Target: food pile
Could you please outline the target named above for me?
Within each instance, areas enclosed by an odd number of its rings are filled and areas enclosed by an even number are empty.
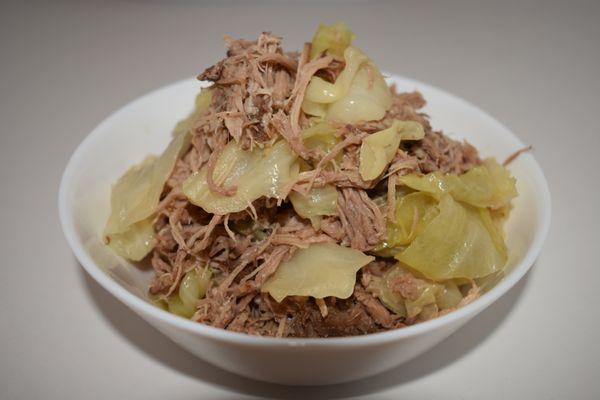
[[[280,38],[266,32],[255,41],[226,39],[228,56],[199,75],[199,80],[212,82],[197,95],[194,111],[176,126],[170,143],[161,156],[151,156],[125,173],[112,188],[110,216],[104,234],[105,242],[118,254],[130,260],[150,262],[156,274],[148,290],[155,304],[186,318],[223,329],[257,335],[288,337],[321,337],[359,335],[408,326],[449,312],[477,298],[483,287],[500,276],[508,258],[502,228],[516,194],[515,181],[506,169],[492,158],[482,159],[469,143],[456,141],[433,129],[422,110],[426,101],[419,92],[399,93],[387,84],[373,61],[352,43],[354,35],[342,22],[330,26],[322,25],[300,53],[283,51]]]

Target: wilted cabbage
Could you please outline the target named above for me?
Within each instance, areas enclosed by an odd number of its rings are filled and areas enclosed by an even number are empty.
[[[480,209],[461,204],[448,195],[442,195],[439,204],[439,214],[433,218],[404,251],[396,255],[397,259],[418,271],[428,278],[437,281],[455,278],[479,278],[503,269],[507,259],[507,252],[502,237],[490,217],[488,209]]]
[[[512,210],[512,205],[513,204],[509,203],[504,206],[500,208],[496,209],[490,209],[490,216],[491,218],[501,231],[504,224],[508,218],[511,210]]]
[[[314,149],[318,148],[322,150],[326,153],[330,151],[339,141],[335,134],[337,130],[332,125],[322,122],[307,128],[302,131],[302,138],[304,145],[310,149]]]
[[[156,243],[153,225],[154,217],[151,216],[128,227],[124,232],[112,234],[108,236],[109,246],[114,252],[123,257],[135,261],[140,261],[153,249]]]
[[[346,96],[331,104],[328,109],[328,113],[326,119],[332,121],[339,121],[347,123],[355,123],[361,121],[369,121],[378,120],[384,117],[386,112],[390,107],[392,103],[392,98],[390,90],[378,69],[374,65],[369,63],[358,71],[354,79]]]
[[[198,300],[204,297],[210,282],[211,276],[211,270],[207,267],[205,268],[193,269],[185,274],[180,284],[179,291],[171,295],[167,300],[168,311],[186,318],[190,318],[194,314]]]
[[[111,213],[105,231],[107,235],[124,232],[131,225],[148,217],[153,214],[157,205],[165,183],[172,171],[177,160],[183,152],[187,150],[190,139],[188,133],[175,136],[162,155],[158,157],[148,157],[142,163],[131,168],[120,178],[112,188],[111,199]]]
[[[324,24],[320,24],[312,40],[310,58],[313,59],[325,51],[330,55],[341,60],[344,51],[352,42],[355,36],[349,29],[345,23],[341,22],[338,22],[330,26]]]
[[[438,307],[442,310],[451,309],[457,307],[464,296],[461,292],[456,282],[452,280],[443,282],[443,286],[440,291],[436,294],[436,300]]]
[[[158,204],[165,183],[172,171],[177,160],[183,152],[187,150],[190,140],[190,134],[181,132],[174,137],[163,154],[158,157],[154,156],[147,157],[143,162],[129,169],[113,186],[111,196],[111,212],[104,232],[105,240],[116,253],[126,258],[136,261],[140,260],[151,251],[155,244],[152,226],[154,212]]]
[[[330,185],[328,185],[318,188],[312,188],[306,196],[302,194],[294,191],[290,192],[289,198],[297,214],[304,218],[309,219],[313,225],[317,227],[320,225],[321,217],[335,215],[337,212],[337,199],[338,193],[334,186]]]
[[[402,139],[403,140],[421,140],[424,136],[424,131],[423,127],[420,123],[413,121],[406,121],[394,120],[392,124],[389,128],[379,131],[370,135],[362,141],[359,159],[359,173],[364,180],[371,180],[377,178],[384,171],[395,156]]]
[[[305,97],[301,107],[303,112],[307,115],[312,116],[321,120],[324,120],[327,114],[327,104],[313,102],[309,100]]]
[[[255,200],[261,197],[280,198],[285,189],[293,182],[297,175],[299,167],[296,156],[284,140],[275,143],[272,147],[250,151],[244,151],[234,140],[228,143],[216,163],[213,173],[213,179],[215,184],[227,187],[233,186],[237,188],[234,195],[227,196],[211,191],[208,186],[206,165],[183,182],[183,192],[192,203],[213,214],[223,215],[244,210]]]
[[[201,89],[200,93],[196,96],[195,103],[195,107],[188,117],[178,122],[173,131],[173,136],[183,133],[187,133],[191,130],[198,119],[201,116],[209,109],[212,99],[212,91],[210,87]]]
[[[298,249],[291,258],[280,265],[274,275],[269,278],[261,288],[262,292],[268,292],[276,301],[280,302],[287,296],[311,296],[315,298],[322,298],[331,296],[344,299],[352,295],[356,279],[356,272],[375,258],[357,250],[331,243],[319,243],[310,245],[307,249]]]
[[[357,47],[349,46],[344,50],[345,67],[333,84],[317,76],[312,78],[307,88],[302,109],[306,114],[324,117],[329,121],[352,123],[360,121],[369,121],[382,119],[392,103],[392,98],[390,90],[378,69]]]
[[[357,73],[362,65],[370,60],[361,50],[353,46],[349,46],[344,52],[344,57],[346,64],[344,68],[337,78],[335,83],[328,82],[317,76],[312,77],[305,94],[305,98],[310,101],[316,103],[328,104],[342,99],[349,91],[352,83]]]
[[[446,193],[451,194],[454,199],[479,207],[488,207],[496,209],[506,206],[517,195],[516,186],[516,180],[512,177],[507,169],[499,164],[492,158],[488,158],[479,166],[473,168],[461,175],[449,174],[443,174],[439,172],[434,172],[423,176],[412,174],[400,177],[399,182],[416,190],[428,192],[439,195]]]
[[[410,318],[420,316],[421,319],[428,319],[429,315],[423,315],[425,310],[432,311],[437,314],[437,311],[454,308],[459,304],[463,297],[455,282],[449,281],[437,283],[416,278],[404,267],[399,264],[390,269],[376,285],[379,289],[379,297],[385,306],[398,315]],[[417,286],[418,290],[417,297],[412,299],[404,298],[399,292],[394,290],[394,286],[395,280],[404,278],[402,277],[407,277]]]
[[[438,201],[426,192],[414,192],[402,197],[397,201],[394,220],[388,222],[386,234],[386,240],[391,247],[405,246],[411,243],[418,234],[422,233],[431,220],[439,214],[438,206]]]

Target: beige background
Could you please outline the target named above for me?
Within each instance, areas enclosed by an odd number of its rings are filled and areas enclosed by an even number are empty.
[[[599,398],[600,349],[598,236],[600,195],[599,182],[600,2],[497,1],[493,2],[330,2],[280,3],[265,1],[256,6],[230,1],[211,5],[196,1],[108,1],[68,3],[58,2],[0,4],[0,173],[1,193],[0,346],[0,399],[135,398],[153,399],[232,398],[263,396],[290,398],[335,398],[357,396],[375,398],[455,399],[508,398]],[[83,272],[68,248],[59,227],[56,200],[60,175],[75,147],[97,123],[130,100],[174,80],[194,75],[223,55],[222,34],[254,38],[263,28],[284,36],[287,48],[298,48],[320,21],[346,20],[358,35],[358,42],[383,69],[434,84],[479,105],[510,127],[527,143],[531,143],[549,181],[553,198],[553,223],[545,248],[532,272],[503,299],[429,353],[401,368],[368,380],[332,387],[303,389],[274,386],[237,377],[200,362],[170,342],[110,296]]]

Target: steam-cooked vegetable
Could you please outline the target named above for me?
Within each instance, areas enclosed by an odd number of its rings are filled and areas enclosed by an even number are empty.
[[[190,139],[189,134],[180,134],[173,138],[170,144],[160,157],[149,157],[140,164],[129,169],[117,182],[113,187],[111,197],[111,213],[105,231],[105,235],[124,232],[133,224],[146,218],[153,214],[158,203],[164,184],[171,173],[177,159],[187,149]]]
[[[415,277],[402,266],[399,264],[394,267],[389,269],[382,279],[376,283],[376,287],[379,288],[379,296],[383,303],[392,311],[398,315],[410,318],[420,316],[421,319],[428,319],[428,315],[423,315],[425,310],[430,306],[428,311],[435,311],[449,309],[456,307],[463,297],[456,284],[452,281],[448,281],[441,283],[437,283],[420,279]],[[407,281],[416,288],[412,291],[414,296],[408,297],[403,297],[400,290],[396,288],[403,279]]]
[[[405,300],[406,314],[408,318],[414,318],[422,312],[426,306],[431,305],[435,305],[436,301],[435,294],[439,286],[432,284],[428,284],[426,283],[421,285],[419,297],[413,300]],[[437,304],[436,306],[436,312],[437,310]]]
[[[209,108],[212,101],[212,89],[209,87],[201,89],[201,92],[197,96],[195,100],[195,109],[194,114],[199,115],[204,114]]]
[[[313,59],[325,51],[330,55],[341,60],[344,51],[352,42],[355,36],[353,32],[351,32],[346,24],[342,22],[338,22],[330,26],[324,24],[320,24],[312,40],[310,58]]]
[[[454,281],[451,280],[443,282],[436,294],[436,303],[441,311],[442,310],[451,309],[457,307],[460,302],[463,298],[463,296],[457,285]]]
[[[207,166],[205,166],[185,180],[183,184],[183,191],[189,201],[208,212],[220,215],[241,211],[247,208],[251,202],[263,196],[274,198],[279,198],[288,185],[296,178],[299,168],[297,158],[285,141],[279,141],[270,148],[245,151],[234,140],[227,144],[217,162],[213,172],[213,179],[216,184],[226,187],[236,187],[235,195],[227,196],[211,191],[207,181]]]
[[[305,97],[302,104],[301,108],[304,113],[309,116],[312,116],[321,120],[324,120],[327,114],[327,104],[313,102],[309,100]]]
[[[500,231],[502,231],[504,224],[508,218],[510,214],[512,207],[511,203],[509,203],[504,206],[500,208],[496,209],[490,209],[490,216]]]
[[[191,270],[186,274],[181,282],[179,290],[179,295],[184,305],[194,305],[198,299],[203,298],[210,282],[211,274],[210,268],[206,267]]]
[[[344,52],[344,57],[346,64],[344,68],[337,78],[334,84],[329,82],[315,75],[311,80],[307,88],[305,95],[305,99],[315,103],[329,104],[341,99],[347,94],[354,79],[361,66],[365,63],[369,61],[368,57],[360,50],[354,46],[350,46]]]
[[[345,67],[333,84],[319,77],[313,77],[308,85],[302,109],[308,115],[322,116],[326,113],[325,120],[349,123],[360,121],[368,121],[381,119],[392,104],[391,92],[376,66],[356,47],[350,46],[344,50]]]
[[[395,280],[407,274],[406,270],[399,265],[395,266],[397,267],[390,268],[382,278],[376,282],[376,286],[379,291],[378,295],[384,305],[397,314],[401,316],[406,316],[406,307],[404,303],[404,298],[397,292],[393,290]]]
[[[449,193],[457,200],[471,204],[478,207],[489,207],[496,209],[506,206],[517,194],[515,181],[506,168],[497,163],[494,158],[485,159],[482,165],[473,168],[464,174],[460,175],[450,174],[443,174],[436,172],[421,176],[412,174],[401,177],[400,182],[414,189],[437,194]]]
[[[431,279],[437,281],[455,278],[479,278],[498,271],[504,267],[507,259],[507,254],[504,243],[495,226],[491,221],[488,210],[475,208],[455,202],[450,195],[442,195],[439,205],[439,212],[403,252],[397,254],[396,258]]]
[[[290,193],[289,198],[297,214],[304,218],[310,219],[312,224],[317,227],[320,225],[321,217],[335,215],[337,211],[337,199],[338,193],[334,186],[327,185],[319,188],[312,188],[308,194],[304,195],[294,191]]]
[[[177,124],[173,131],[173,138],[164,152],[159,157],[153,156],[147,157],[143,162],[129,169],[116,183],[113,187],[111,195],[111,212],[104,233],[107,242],[116,253],[131,260],[138,261],[145,257],[155,245],[154,235],[152,226],[153,216],[165,183],[172,172],[176,162],[189,147],[190,139],[190,131],[194,123],[199,116],[206,112],[211,102],[211,89],[203,89],[196,98],[194,111],[188,117]]]
[[[404,246],[408,245],[414,240],[416,236],[422,232],[432,219],[440,213],[437,206],[438,202],[434,197],[424,192],[414,192],[402,197],[397,201],[394,220],[388,222],[386,234],[386,240],[389,247]]]
[[[372,134],[363,140],[360,151],[360,159],[359,170],[361,177],[365,180],[371,180],[377,178],[385,170],[387,166],[393,159],[399,147],[401,140],[421,140],[424,136],[424,131],[423,127],[420,123],[413,121],[406,121],[394,120],[390,127]]]
[[[173,137],[181,133],[186,133],[190,131],[200,116],[202,116],[209,109],[212,99],[212,92],[211,88],[203,88],[200,92],[196,97],[195,102],[195,107],[188,117],[178,122],[173,131]]]
[[[361,121],[369,121],[378,120],[384,117],[392,102],[390,90],[378,69],[373,64],[369,63],[362,67],[357,73],[352,83],[346,96],[331,104],[328,109],[328,113],[326,119],[332,121],[339,121],[347,123],[355,123]]]
[[[280,302],[287,296],[311,296],[315,298],[322,298],[331,296],[344,299],[349,297],[353,291],[356,279],[356,272],[375,258],[356,250],[331,243],[319,243],[310,245],[307,249],[298,249],[289,260],[282,263],[272,277],[262,286],[261,291],[269,293],[276,301]]]
[[[111,212],[104,230],[105,240],[116,253],[131,260],[138,261],[145,257],[154,247],[155,243],[152,222],[154,213],[164,186],[172,171],[178,158],[187,150],[190,140],[190,134],[181,132],[174,137],[164,153],[158,157],[152,156],[148,157],[139,164],[130,168],[117,182],[113,187],[111,195]]]
[[[205,268],[193,269],[186,273],[181,282],[178,293],[171,295],[167,301],[169,311],[186,318],[190,318],[195,313],[197,301],[205,296],[206,291],[210,282],[211,276],[211,270],[207,267]]]
[[[125,231],[120,233],[116,233],[108,236],[108,245],[114,252],[123,257],[135,261],[140,261],[154,248],[156,241],[153,226],[154,217],[149,217],[132,225]]]
[[[340,140],[335,136],[336,130],[333,126],[327,123],[322,122],[314,125],[302,131],[303,144],[310,149],[314,149],[319,148],[326,153],[330,151]]]

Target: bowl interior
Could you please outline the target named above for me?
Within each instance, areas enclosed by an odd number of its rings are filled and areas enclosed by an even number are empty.
[[[146,294],[152,271],[134,266],[115,255],[102,244],[101,236],[109,211],[110,185],[128,168],[150,154],[161,152],[169,141],[173,126],[191,110],[194,98],[202,84],[191,78],[162,88],[132,102],[103,121],[84,141],[73,156],[65,172],[61,186],[60,201],[61,218],[66,235],[78,258],[95,278],[103,273],[139,299],[148,301]],[[481,110],[458,98],[433,87],[406,78],[390,77],[389,82],[395,83],[399,91],[421,90],[428,103],[424,111],[430,115],[433,129],[440,129],[453,138],[466,139],[478,148],[483,157],[495,156],[500,162],[524,145],[510,131]],[[514,274],[521,276],[528,269],[540,246],[549,224],[549,195],[545,180],[532,155],[524,154],[510,165],[511,172],[517,179],[518,196],[506,227],[509,258],[505,280]],[[93,261],[83,263],[82,258]]]

